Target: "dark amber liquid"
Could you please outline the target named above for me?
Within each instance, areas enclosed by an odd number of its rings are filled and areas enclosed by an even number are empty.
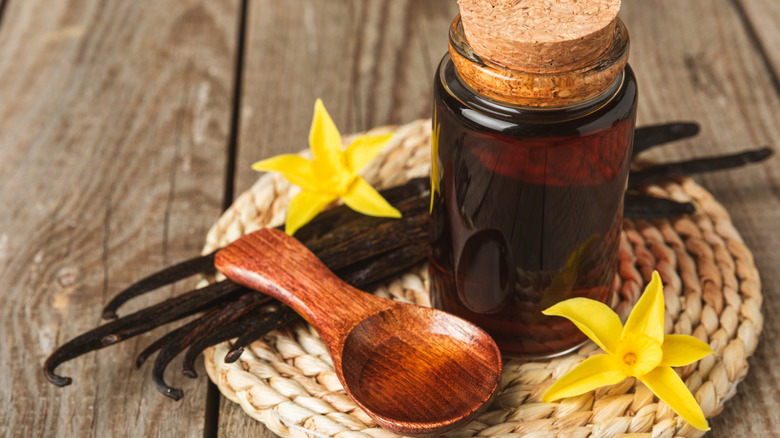
[[[586,340],[583,334],[563,318],[543,316],[541,311],[563,299],[585,296],[606,303],[610,299],[615,276],[625,188],[634,128],[637,91],[634,77],[629,67],[604,95],[579,106],[547,110],[532,110],[507,106],[480,97],[462,85],[448,56],[439,67],[434,87],[434,140],[433,193],[430,268],[432,305],[472,321],[492,335],[504,355],[518,357],[545,357],[563,352]]]

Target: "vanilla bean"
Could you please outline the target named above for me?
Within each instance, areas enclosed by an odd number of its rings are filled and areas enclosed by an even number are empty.
[[[392,219],[368,216],[356,212],[343,205],[323,212],[316,219],[317,223],[332,223],[332,226],[323,229],[313,230],[309,225],[305,225],[294,236],[320,258],[324,253],[337,252],[339,248],[361,240],[383,237],[376,227],[399,222],[407,223],[410,217],[418,216],[423,211],[427,214],[428,204],[424,201],[428,199],[429,185],[428,179],[417,178],[402,186],[398,186],[395,190],[389,189],[382,192],[387,194],[388,201],[396,207],[402,214],[402,219]],[[354,255],[350,254],[343,262],[347,264],[355,262]]]
[[[221,327],[210,334],[199,338],[189,346],[184,356],[182,364],[182,374],[190,378],[197,378],[198,375],[195,369],[195,361],[200,354],[208,347],[238,337],[248,329],[251,325],[251,321],[261,319],[255,314],[248,315],[244,314],[241,318],[226,325]],[[275,315],[271,319],[277,327],[281,322]],[[274,328],[269,328],[266,333],[270,332]]]
[[[415,266],[423,261],[428,257],[429,251],[427,239],[425,239],[363,261],[359,265],[355,266],[351,272],[340,275],[343,280],[352,285],[360,285],[355,287],[367,289],[387,279],[400,274]]]
[[[343,205],[323,212],[296,233],[296,237],[315,253],[330,246],[334,242],[344,242],[370,230],[387,219],[365,216]],[[104,307],[102,317],[106,319],[115,319],[119,307],[128,301],[143,294],[199,273],[209,273],[214,271],[213,262],[217,250],[209,254],[184,261],[142,279],[119,293]],[[401,185],[392,187],[379,192],[392,204],[400,203],[399,210],[404,211],[403,203],[415,200],[428,189],[429,182],[428,178],[414,178]],[[344,264],[350,264],[348,259]]]
[[[192,332],[200,331],[201,327],[209,324],[211,320],[227,311],[238,311],[246,313],[247,309],[253,310],[257,307],[243,305],[236,309],[236,303],[242,303],[248,300],[255,301],[260,301],[259,306],[267,304],[272,300],[272,298],[258,294],[247,288],[243,294],[234,301],[220,304],[210,309],[207,313],[168,333],[157,340],[145,348],[136,358],[135,364],[136,368],[140,368],[150,356],[171,342],[181,338]]]
[[[103,319],[113,319],[117,318],[116,310],[123,304],[131,299],[148,292],[191,276],[195,274],[213,272],[214,268],[213,264],[216,251],[212,253],[185,261],[169,267],[142,279],[121,292],[117,295],[104,307],[102,315]]]
[[[246,346],[265,335],[271,331],[281,327],[299,318],[299,317],[289,306],[281,305],[257,317],[249,319],[246,329],[239,335],[237,340],[233,344],[223,360],[227,363],[233,363],[241,356]]]
[[[353,210],[344,205],[342,205],[321,212],[315,219],[302,227],[295,233],[295,237],[315,253],[320,248],[324,248],[327,244],[327,236],[343,233],[338,235],[352,235],[356,229],[365,229],[360,224],[368,222],[385,221],[393,219],[379,218],[364,215]],[[404,201],[420,197],[429,192],[430,182],[428,177],[414,178],[401,185],[381,190],[380,194],[390,203],[395,206]]]
[[[200,317],[172,331],[167,333],[149,345],[136,357],[135,366],[138,369],[144,364],[149,357],[169,343],[174,341],[174,340],[186,335],[192,328],[192,323],[198,324],[201,323],[202,317]]]
[[[773,150],[768,147],[758,149],[745,151],[732,154],[723,155],[655,165],[647,168],[635,171],[629,173],[629,186],[634,187],[667,178],[677,177],[700,173],[729,169],[739,167],[746,164],[763,161],[773,154]]]
[[[172,336],[162,345],[156,358],[152,372],[153,381],[158,391],[175,400],[179,400],[183,394],[182,390],[172,387],[165,382],[164,377],[165,370],[172,359],[185,349],[201,338],[212,332],[217,331],[234,321],[242,314],[241,310],[253,311],[269,302],[270,298],[254,292],[247,292],[234,301],[220,308],[214,309],[198,319],[189,323],[179,330],[176,336]]]
[[[628,193],[625,195],[624,208],[624,217],[634,219],[649,219],[676,216],[693,213],[695,209],[694,205],[690,203],[681,203],[665,198],[659,198],[647,195],[636,193]]]
[[[276,306],[268,306],[258,315],[256,311],[246,312],[237,320],[212,334],[193,343],[185,355],[183,363],[183,373],[189,377],[196,377],[197,375],[194,369],[194,362],[204,349],[211,346],[234,338],[238,338],[231,349],[226,355],[226,362],[231,363],[227,359],[231,354],[235,355],[234,362],[241,354],[245,346],[274,330],[279,328],[299,318],[297,314],[290,308],[280,304]]]
[[[690,122],[676,122],[672,123],[640,127],[635,130],[632,155],[635,156],[653,147],[663,144],[694,136],[699,133],[699,124]]]
[[[124,340],[176,320],[210,308],[227,294],[231,300],[247,289],[228,281],[224,281],[199,290],[192,291],[122,318],[117,319],[81,335],[58,348],[47,360],[44,365],[44,372],[50,381],[59,386],[71,384],[71,379],[57,375],[53,372],[59,364],[84,354]],[[410,238],[425,240],[424,229],[420,222],[421,214],[418,201],[398,204],[402,211],[414,211],[415,215],[409,214],[409,219],[416,218],[418,226],[415,231],[407,230],[404,221],[373,218],[355,214],[352,220],[347,222],[357,229],[344,247],[345,254],[332,253],[323,257],[324,263],[338,273],[343,268],[344,275],[352,275],[348,267],[386,249],[376,245],[378,236],[364,231],[375,229],[378,223],[386,222],[389,226],[381,228],[391,236],[404,236],[400,241],[410,242]],[[398,272],[398,265],[384,264],[380,263],[371,265],[375,278],[380,279]],[[406,196],[410,193],[417,193],[426,186],[418,180],[411,185],[401,186],[390,192],[396,196]],[[330,230],[322,229],[320,234],[326,238],[331,235]],[[339,207],[341,214],[352,215],[351,210]],[[168,391],[164,385],[159,385],[168,396],[177,395]],[[336,217],[340,214],[336,212],[325,217]],[[317,236],[310,230],[312,240]],[[344,263],[343,255],[350,263]],[[200,263],[202,257],[192,263]],[[365,248],[370,248],[369,252],[365,253]],[[170,353],[171,347],[165,350]],[[164,370],[164,366],[157,371]]]
[[[73,379],[55,374],[54,370],[62,363],[87,353],[119,342],[133,337],[168,323],[205,310],[211,307],[216,303],[231,300],[243,293],[248,289],[231,282],[224,281],[167,300],[124,317],[114,320],[78,336],[55,350],[46,360],[43,367],[44,374],[49,381],[58,386],[65,386],[71,383]]]
[[[395,206],[403,213],[403,221],[397,220],[376,220],[380,218],[371,218],[363,223],[359,233],[348,236],[330,235],[328,239],[320,239],[327,242],[323,249],[314,253],[323,261],[327,261],[326,265],[332,270],[336,270],[342,267],[352,265],[361,261],[376,256],[377,248],[381,248],[386,251],[397,249],[420,240],[426,240],[428,235],[428,216],[429,202],[425,195]]]

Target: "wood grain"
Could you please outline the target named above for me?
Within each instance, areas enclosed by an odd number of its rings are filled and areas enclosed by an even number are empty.
[[[772,75],[775,88],[775,92],[780,92],[780,83],[778,79],[780,75],[780,33],[780,2],[769,0],[733,0],[735,10],[744,21],[746,31],[755,49],[759,51],[767,64],[767,69]]]
[[[145,1],[133,2],[8,0],[0,29],[0,176],[2,182],[0,228],[0,336],[4,350],[0,358],[0,403],[0,436],[202,436],[206,380],[170,379],[185,388],[186,398],[178,404],[157,393],[150,380],[151,365],[137,372],[132,365],[135,355],[153,338],[148,336],[80,358],[61,367],[60,371],[75,378],[72,386],[60,390],[44,380],[40,364],[56,346],[98,324],[102,305],[121,288],[164,265],[198,254],[205,232],[221,211],[235,49],[237,1]],[[192,283],[159,292],[157,299],[188,289]],[[155,299],[143,298],[138,303],[147,305]]]

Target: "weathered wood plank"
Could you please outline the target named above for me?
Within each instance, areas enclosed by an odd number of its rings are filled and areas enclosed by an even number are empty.
[[[171,382],[185,387],[186,398],[178,404],[157,393],[150,380],[151,365],[134,371],[134,358],[151,339],[149,335],[64,364],[58,371],[75,379],[73,385],[62,390],[46,382],[41,372],[42,361],[57,346],[99,323],[100,307],[121,288],[160,267],[198,253],[206,231],[220,213],[224,186],[224,169],[231,110],[238,0],[215,2],[202,0],[125,2],[9,0],[0,28],[0,178],[4,182],[0,197],[0,339],[5,350],[0,357],[0,436],[202,436],[206,378],[193,381],[170,375]],[[176,293],[170,288],[157,294],[156,300]],[[191,283],[176,287],[176,292],[191,287]],[[138,302],[148,304],[154,300],[146,297]]]
[[[758,45],[759,49],[765,54],[766,59],[773,71],[775,78],[780,77],[780,29],[780,2],[772,0],[733,0],[735,3],[735,7],[740,9],[744,14],[744,18],[749,22],[745,24],[752,29],[752,35],[755,39],[754,44]],[[774,86],[780,86],[777,82]]]
[[[742,148],[772,145],[776,148],[780,145],[780,100],[772,85],[772,76],[750,39],[750,29],[746,28],[732,2],[724,0],[695,0],[689,1],[656,0],[643,2],[624,2],[622,15],[631,33],[632,41],[631,63],[640,83],[639,123],[651,123],[682,119],[698,121],[703,126],[699,137],[675,146],[666,147],[648,154],[653,159],[664,160],[736,151]],[[776,268],[780,263],[778,229],[780,222],[780,164],[776,157],[763,164],[745,169],[715,173],[697,178],[729,211],[736,226],[754,253],[763,284],[765,325],[758,349],[749,362],[751,370],[735,396],[716,419],[711,421],[712,431],[707,435],[714,437],[754,436],[777,436],[780,429],[780,407],[776,395],[780,382],[780,370],[774,363],[780,354],[780,320],[770,317],[780,312],[780,273]],[[743,2],[756,7],[765,3],[775,10],[777,3],[769,0],[763,2]]]
[[[308,147],[308,131],[315,99],[321,97],[342,134],[355,132],[382,125],[406,123],[421,117],[430,117],[433,74],[447,48],[447,29],[457,11],[456,3],[448,0],[424,1],[406,0],[390,1],[376,0],[326,1],[290,0],[283,2],[268,0],[250,0],[249,7],[242,100],[241,124],[236,174],[237,193],[247,189],[259,176],[249,168],[252,162],[281,153],[295,152]],[[222,398],[220,413],[220,436],[261,435],[262,426],[242,412],[240,407]]]

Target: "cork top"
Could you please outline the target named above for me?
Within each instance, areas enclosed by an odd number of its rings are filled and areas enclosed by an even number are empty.
[[[550,73],[580,68],[599,58],[610,48],[620,6],[620,0],[458,0],[465,34],[469,44],[479,56],[509,68],[530,72]]]

